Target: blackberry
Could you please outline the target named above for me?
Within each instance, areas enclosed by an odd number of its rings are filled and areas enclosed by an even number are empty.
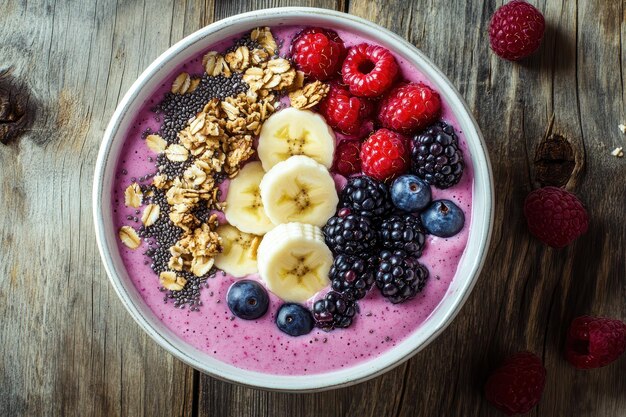
[[[377,241],[375,230],[369,218],[359,215],[353,214],[347,209],[342,209],[337,216],[331,217],[323,228],[326,243],[335,254],[357,255],[364,256],[368,254],[375,248]]]
[[[381,246],[389,250],[401,250],[413,257],[421,257],[426,239],[426,233],[419,218],[409,214],[393,215],[385,219],[380,225],[378,239]]]
[[[373,218],[378,218],[391,212],[393,207],[388,190],[385,184],[367,176],[358,176],[349,180],[341,195],[340,207],[350,208],[356,214]]]
[[[416,135],[413,139],[413,145],[411,153],[412,163],[412,168],[415,174],[430,184],[442,189],[448,188],[458,183],[463,173],[464,167],[463,155],[458,145],[458,139],[454,131],[453,127],[443,122],[438,122],[428,128],[423,133]]]
[[[358,309],[357,303],[348,299],[340,293],[331,290],[324,298],[315,302],[313,308],[313,315],[317,326],[324,330],[329,331],[335,328],[346,328],[350,326]]]
[[[367,261],[359,257],[348,255],[340,255],[335,257],[329,273],[332,289],[343,294],[346,298],[356,300],[363,299],[375,281],[373,270]]]
[[[429,274],[428,270],[414,258],[409,256],[402,251],[395,251],[383,250],[380,255],[380,262],[375,275],[376,284],[383,296],[393,303],[401,303],[413,297],[423,289]]]

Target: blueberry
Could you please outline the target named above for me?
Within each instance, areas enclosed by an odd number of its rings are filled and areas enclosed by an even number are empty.
[[[432,196],[430,186],[425,181],[414,175],[404,175],[399,177],[393,182],[390,190],[393,203],[396,207],[407,212],[418,212],[425,208],[431,201]]]
[[[278,328],[285,333],[291,336],[299,336],[307,334],[312,330],[314,324],[312,315],[308,309],[298,304],[290,304],[283,304],[278,311],[276,322]]]
[[[267,292],[263,286],[257,282],[249,280],[241,280],[232,284],[227,293],[227,304],[233,314],[237,317],[248,320],[253,320],[262,316],[267,312],[269,304],[269,297]]]
[[[421,213],[421,220],[428,233],[440,237],[450,237],[455,235],[463,228],[465,220],[464,213],[459,207],[449,200],[436,200],[426,210]]]

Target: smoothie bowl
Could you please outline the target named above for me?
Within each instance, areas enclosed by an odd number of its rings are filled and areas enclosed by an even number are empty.
[[[111,283],[133,318],[158,343],[182,361],[215,377],[261,388],[296,391],[329,389],[369,379],[410,358],[436,337],[453,320],[472,289],[486,255],[492,224],[492,177],[481,133],[462,99],[442,73],[414,47],[396,35],[362,19],[325,9],[279,8],[234,16],[206,27],[171,47],[140,76],[120,103],[106,131],[97,162],[94,183],[94,212],[99,249]]]

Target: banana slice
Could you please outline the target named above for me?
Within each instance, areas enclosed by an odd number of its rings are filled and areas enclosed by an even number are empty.
[[[227,222],[244,232],[259,235],[263,235],[274,227],[274,225],[265,213],[260,194],[259,185],[265,173],[260,162],[252,162],[245,165],[231,182],[229,186],[224,212]]]
[[[237,278],[243,277],[257,272],[257,250],[262,238],[259,236],[245,233],[230,225],[225,224],[220,226],[216,229],[216,233],[221,237],[223,250],[215,258],[215,266],[229,274]]]
[[[260,183],[261,197],[268,218],[275,224],[294,222],[306,223],[322,227],[334,213],[338,203],[338,197],[334,181],[327,168],[306,156],[298,155],[278,163],[269,171],[265,175]]]
[[[279,162],[285,160],[294,155],[307,155],[328,168],[332,166],[335,148],[335,136],[331,128],[327,125],[322,116],[307,110],[301,110],[291,107],[275,113],[264,122],[261,131],[257,150],[264,169],[268,171]]]
[[[285,223],[277,226],[264,236],[258,250],[258,265],[260,277],[271,291],[286,302],[303,302],[310,298],[330,284],[328,274],[333,261],[333,257],[331,252],[324,242],[324,238],[320,228],[309,224],[295,223]]]

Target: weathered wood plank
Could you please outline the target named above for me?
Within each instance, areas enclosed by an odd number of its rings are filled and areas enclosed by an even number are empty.
[[[213,1],[161,2],[57,2],[51,1],[25,2],[10,0],[1,4],[0,54],[2,65],[12,68],[11,74],[30,88],[38,110],[33,126],[22,138],[0,148],[0,205],[2,213],[0,262],[1,366],[0,415],[99,416],[124,415],[191,415],[194,372],[168,355],[139,330],[125,311],[108,283],[96,249],[91,214],[91,187],[94,162],[104,128],[122,94],[149,63],[174,41],[213,20]]]

